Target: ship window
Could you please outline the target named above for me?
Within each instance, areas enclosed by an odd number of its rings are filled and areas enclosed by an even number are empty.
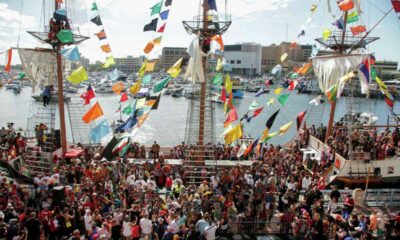
[[[381,174],[381,168],[377,167],[379,168],[374,168],[374,175],[376,176],[380,176]]]
[[[387,174],[394,174],[394,167],[393,166],[389,166],[387,169]]]

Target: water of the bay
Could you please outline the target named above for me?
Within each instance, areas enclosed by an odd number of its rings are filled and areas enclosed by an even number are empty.
[[[284,124],[293,121],[293,125],[285,135],[270,139],[270,143],[281,144],[288,142],[296,133],[296,116],[299,112],[307,110],[312,114],[313,112],[312,107],[308,102],[317,96],[313,95],[303,95],[292,92],[289,100],[286,105],[282,107],[280,103],[276,100],[272,106],[267,106],[268,100],[272,97],[276,97],[272,90],[271,93],[265,94],[257,98],[254,97],[255,94],[245,92],[244,99],[235,99],[234,103],[238,111],[240,117],[246,113],[250,104],[255,100],[257,100],[259,107],[265,107],[262,113],[250,122],[244,124],[244,132],[246,136],[259,137],[265,127],[265,122],[273,112],[281,108],[281,110],[270,132],[278,130]],[[186,119],[189,100],[183,97],[179,98],[174,98],[170,96],[162,96],[158,110],[152,111],[149,117],[136,136],[138,142],[149,145],[155,140],[163,146],[171,146],[184,141]],[[31,88],[27,87],[23,88],[20,94],[15,94],[12,90],[8,90],[3,87],[0,90],[0,127],[5,127],[7,123],[14,122],[16,128],[26,128],[31,104],[39,104],[31,98]],[[369,111],[375,113],[379,118],[377,124],[387,124],[387,117],[390,113],[388,107],[382,99],[353,99],[356,111]],[[109,94],[105,95],[97,94],[97,98],[103,109],[105,116],[109,119],[117,118],[115,112],[118,108],[119,104],[119,97],[114,94]],[[216,125],[217,141],[224,142],[222,137],[224,117],[222,104],[216,104]],[[346,111],[346,102],[351,98],[339,98],[335,116],[336,120],[340,119]],[[324,112],[320,121],[325,124],[328,122],[330,106],[327,102],[324,105]],[[68,137],[71,141],[71,127],[67,118]],[[398,103],[395,106],[394,112],[400,112],[400,107]],[[56,122],[56,129],[58,124],[58,116]]]

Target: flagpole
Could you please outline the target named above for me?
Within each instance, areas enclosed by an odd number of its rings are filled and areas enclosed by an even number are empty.
[[[62,61],[60,52],[61,48],[61,44],[58,44],[56,48],[57,69],[58,91],[58,104],[59,108],[60,128],[61,147],[62,149],[62,157],[63,159],[67,150],[66,130],[65,119],[64,100],[63,93],[63,78],[62,65]],[[55,1],[55,10],[59,9],[58,1],[56,0]]]

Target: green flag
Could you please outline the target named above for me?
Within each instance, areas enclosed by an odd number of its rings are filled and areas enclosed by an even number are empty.
[[[127,107],[123,109],[122,113],[127,114],[125,115],[130,115],[132,113],[133,109],[131,105],[128,105]]]
[[[252,103],[249,107],[249,111],[255,110],[258,106],[258,102],[256,100],[252,102]]]
[[[371,70],[371,79],[374,80],[375,80],[377,76],[376,69],[372,67]]]
[[[347,23],[351,23],[355,22],[359,20],[359,17],[357,11],[353,11],[355,12],[350,12],[352,13],[348,14],[347,19]]]
[[[288,101],[290,94],[291,93],[285,93],[287,94],[282,94],[278,96],[277,97],[278,101],[280,102],[282,106],[286,106],[285,105]]]
[[[213,83],[214,85],[218,85],[218,86],[222,85],[223,81],[223,75],[221,73],[217,73],[213,78]]]
[[[69,30],[62,30],[58,32],[56,36],[57,36],[57,37],[61,43],[69,44],[70,43],[74,43],[74,38],[72,32]]]
[[[98,8],[96,2],[94,2],[93,1],[91,10],[93,11],[97,10],[98,12]]]
[[[155,5],[151,8],[152,12],[151,10],[151,16],[156,15],[154,14],[158,14],[162,11],[161,10],[163,4],[163,0],[160,1],[160,2]]]
[[[160,81],[155,84],[153,88],[153,92],[156,93],[161,92],[167,85],[171,79],[171,77],[169,76]]]
[[[149,75],[145,75],[142,79],[142,83],[145,84],[149,84],[151,82],[152,76],[151,74],[147,74]]]
[[[21,79],[25,77],[26,76],[24,72],[20,72],[18,75],[18,78]]]

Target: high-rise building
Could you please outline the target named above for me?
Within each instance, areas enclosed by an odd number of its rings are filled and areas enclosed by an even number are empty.
[[[139,70],[145,60],[145,56],[134,57],[132,56],[128,56],[125,58],[115,58],[115,62],[116,64],[112,67],[116,68],[120,71],[125,73],[126,74],[130,74]]]
[[[261,45],[256,43],[240,43],[242,44],[228,45],[225,46],[224,57],[232,69],[233,73],[242,75],[249,76],[261,75],[261,69],[262,49]]]
[[[88,69],[90,64],[90,62],[89,58],[84,58],[86,57],[82,56],[80,58],[80,65],[84,67],[86,69]]]
[[[162,51],[161,62],[161,68],[165,70],[172,66],[177,61],[181,58],[183,58],[187,60],[190,58],[187,52],[185,51],[187,50],[186,48],[178,47],[164,47]]]
[[[376,71],[377,76],[379,77],[383,80],[391,80],[400,77],[400,73],[398,70],[398,62],[392,61],[376,61],[374,67]]]

